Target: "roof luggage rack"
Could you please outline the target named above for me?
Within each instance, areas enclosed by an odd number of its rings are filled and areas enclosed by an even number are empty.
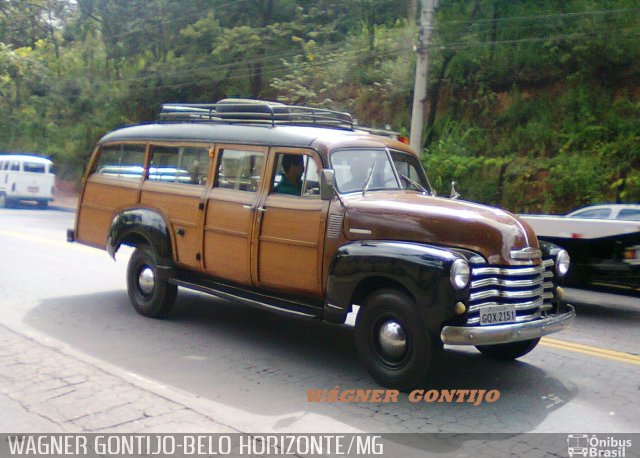
[[[354,130],[354,123],[350,113],[300,106],[286,105],[276,102],[246,99],[224,99],[215,104],[193,104],[177,103],[163,104],[158,120],[165,122],[221,123],[242,124],[264,124],[273,126],[282,125],[317,126],[349,130]]]

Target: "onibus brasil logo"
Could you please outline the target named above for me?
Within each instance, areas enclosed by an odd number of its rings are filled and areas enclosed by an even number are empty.
[[[586,434],[569,434],[567,438],[567,444],[569,457],[579,456],[586,457],[611,458],[626,458],[627,449],[633,445],[631,439],[617,439],[611,436],[604,438],[600,438],[594,434],[590,435]]]

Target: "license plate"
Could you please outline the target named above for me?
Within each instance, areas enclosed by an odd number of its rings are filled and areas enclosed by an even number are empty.
[[[36,193],[39,192],[39,187],[33,186],[28,186],[28,192],[32,193]]]
[[[516,313],[515,306],[511,305],[502,305],[498,306],[493,306],[480,309],[480,325],[489,325],[513,322],[516,320]]]

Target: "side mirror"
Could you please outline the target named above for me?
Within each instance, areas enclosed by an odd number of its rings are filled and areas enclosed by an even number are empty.
[[[335,174],[334,170],[330,169],[323,169],[320,176],[320,192],[321,200],[332,200],[337,193],[335,186]]]

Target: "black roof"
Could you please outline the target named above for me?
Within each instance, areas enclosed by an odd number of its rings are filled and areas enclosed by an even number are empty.
[[[115,130],[107,134],[100,139],[100,143],[120,141],[181,142],[236,143],[275,146],[308,147],[319,137],[329,137],[346,139],[359,136],[363,132],[358,132],[315,127],[251,125],[209,124],[203,123],[157,123],[132,126]]]

